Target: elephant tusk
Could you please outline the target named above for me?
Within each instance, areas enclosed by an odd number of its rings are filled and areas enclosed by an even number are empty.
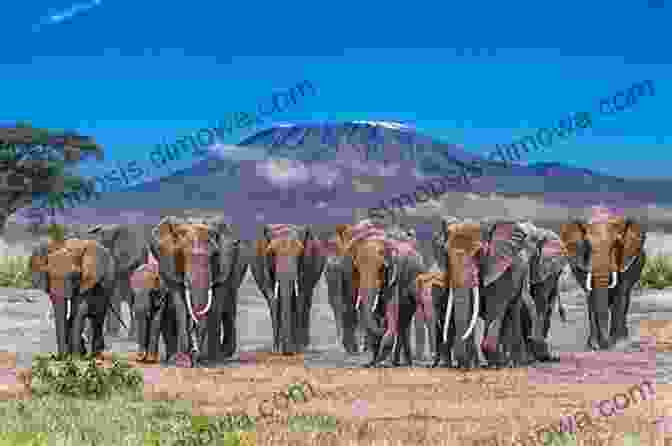
[[[618,281],[618,275],[616,272],[612,272],[611,277],[611,281],[609,285],[609,287],[610,289],[615,287],[617,285]]]
[[[69,320],[71,316],[71,299],[66,299],[66,320]]]
[[[376,309],[378,305],[379,301],[380,291],[377,293],[376,294],[373,306],[371,311],[374,312]]]
[[[443,331],[443,338],[444,342],[447,342],[449,323],[450,325],[450,318],[451,316],[454,297],[452,288],[449,288],[449,296],[447,305],[446,310]]]
[[[187,305],[190,316],[192,318],[193,322],[197,324],[198,322],[196,316],[195,316],[193,311],[189,287],[185,287],[185,298],[187,302]]]
[[[295,292],[297,299],[300,296],[298,284],[298,281],[294,281],[294,286]]]
[[[213,296],[212,288],[211,287],[208,291],[208,299],[207,303],[206,308],[201,311],[196,311],[195,315],[199,316],[202,316],[208,313],[208,312],[211,307]]]
[[[275,283],[274,294],[273,299],[276,300],[278,299],[279,287],[279,283],[277,280]]]
[[[591,284],[592,278],[592,274],[590,271],[587,275],[586,282],[586,289],[587,291],[591,291],[592,289],[592,282]]]
[[[474,329],[477,319],[479,312],[480,300],[480,296],[479,287],[477,286],[473,288],[474,296],[474,309],[471,321],[469,326],[467,330],[463,336],[462,335],[462,340],[466,340],[470,336]]]
[[[361,294],[358,293],[357,298],[355,305],[355,310],[358,310],[361,302]]]

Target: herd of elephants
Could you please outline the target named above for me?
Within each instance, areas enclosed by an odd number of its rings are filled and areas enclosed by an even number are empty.
[[[238,348],[236,328],[238,292],[249,268],[269,307],[273,331],[273,352],[289,355],[304,352],[309,344],[311,306],[317,282],[325,274],[340,343],[348,353],[370,352],[367,367],[382,365],[390,357],[392,365],[413,365],[409,330],[413,319],[427,328],[433,367],[480,367],[479,348],[489,367],[508,367],[557,360],[547,341],[552,313],[556,308],[564,319],[557,283],[567,264],[586,293],[589,324],[588,349],[607,349],[628,336],[627,319],[633,285],[639,280],[646,259],[644,248],[646,233],[638,221],[596,207],[591,218],[565,222],[558,234],[521,219],[478,221],[442,216],[432,236],[431,247],[439,272],[430,272],[429,261],[419,252],[415,230],[399,223],[387,224],[366,219],[350,224],[338,224],[328,237],[319,237],[311,225],[263,224],[263,236],[254,242],[237,238],[232,225],[217,217],[165,217],[154,225],[98,225],[78,234],[67,234],[63,226],[33,250],[30,261],[34,287],[45,291],[51,299],[59,354],[104,351],[105,319],[119,318],[119,300],[126,299],[133,309],[133,336],[137,336],[140,362],[166,362],[186,367],[211,364],[233,356]],[[479,317],[485,325],[481,344],[477,344],[474,327]],[[91,325],[90,344],[83,332],[87,317]],[[159,338],[165,343],[165,358],[159,355]]]

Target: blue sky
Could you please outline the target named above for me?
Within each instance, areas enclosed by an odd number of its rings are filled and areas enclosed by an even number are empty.
[[[316,85],[319,93],[279,116],[274,121],[321,119],[342,120],[400,120],[412,122],[424,132],[481,154],[552,123],[574,111],[593,111],[596,117],[593,129],[533,157],[529,161],[560,161],[618,176],[669,176],[669,125],[670,81],[669,22],[672,5],[651,9],[646,0],[627,2],[487,2],[389,4],[352,2],[325,3],[301,2],[270,4],[203,1],[181,2],[142,2],[103,0],[61,22],[43,25],[34,33],[34,25],[76,7],[76,1],[14,2],[3,7],[3,31],[15,42],[3,47],[0,71],[2,121],[29,120],[37,127],[76,129],[104,146],[107,160],[146,159],[155,144],[213,124],[229,112],[253,110],[274,91],[287,89],[306,78]],[[656,96],[643,98],[633,109],[605,119],[597,116],[600,100],[647,78],[655,81]],[[250,134],[242,131],[223,143],[236,143]]]

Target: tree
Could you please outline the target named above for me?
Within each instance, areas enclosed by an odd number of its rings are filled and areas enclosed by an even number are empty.
[[[7,218],[19,209],[29,206],[36,199],[47,196],[50,208],[59,207],[63,208],[63,197],[65,193],[89,186],[83,178],[66,171],[66,167],[72,166],[92,156],[97,160],[102,160],[104,156],[103,148],[96,143],[92,137],[82,136],[75,131],[53,130],[32,127],[30,123],[18,122],[11,125],[0,126],[0,232],[4,230]],[[46,210],[32,208],[36,226],[44,223]]]

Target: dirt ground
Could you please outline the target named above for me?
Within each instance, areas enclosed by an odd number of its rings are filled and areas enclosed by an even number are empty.
[[[608,369],[614,369],[613,355],[583,355],[584,365],[567,360],[562,369],[553,369],[555,375],[562,374],[564,379],[541,385],[528,369],[461,371],[450,369],[403,368],[370,370],[366,369],[306,368],[303,356],[288,357],[259,353],[247,364],[236,368],[190,369],[141,366],[133,361],[135,355],[129,354],[131,364],[142,369],[146,379],[145,398],[166,400],[183,399],[192,400],[195,413],[205,415],[245,414],[257,417],[256,444],[271,445],[426,444],[439,445],[476,444],[496,436],[498,445],[509,445],[515,436],[534,431],[536,427],[549,424],[557,426],[561,415],[574,414],[583,410],[592,415],[592,402],[609,399],[624,393],[648,377],[645,371],[652,369],[652,351],[631,354],[626,362],[619,356],[618,370],[631,369],[629,382],[603,384],[595,375],[605,378]],[[606,418],[592,417],[593,424],[579,434],[580,444],[623,445],[621,438],[625,432],[640,432],[641,445],[657,445],[654,421],[657,416],[672,415],[672,384],[657,384],[655,400],[643,401],[639,395],[622,414]],[[332,415],[338,419],[337,432],[291,433],[287,431],[286,418],[291,415]],[[304,386],[307,401],[289,401],[278,396],[297,382]],[[22,384],[8,384],[0,384],[0,398],[28,397]],[[654,321],[658,324],[643,324],[642,331],[652,334],[660,325],[672,337],[672,322]],[[6,352],[1,358],[0,367],[10,370],[16,364],[15,355]],[[588,369],[591,381],[581,383]],[[593,443],[591,438],[598,438],[606,442]],[[103,362],[109,363],[109,354]],[[20,371],[19,380],[25,377]]]

